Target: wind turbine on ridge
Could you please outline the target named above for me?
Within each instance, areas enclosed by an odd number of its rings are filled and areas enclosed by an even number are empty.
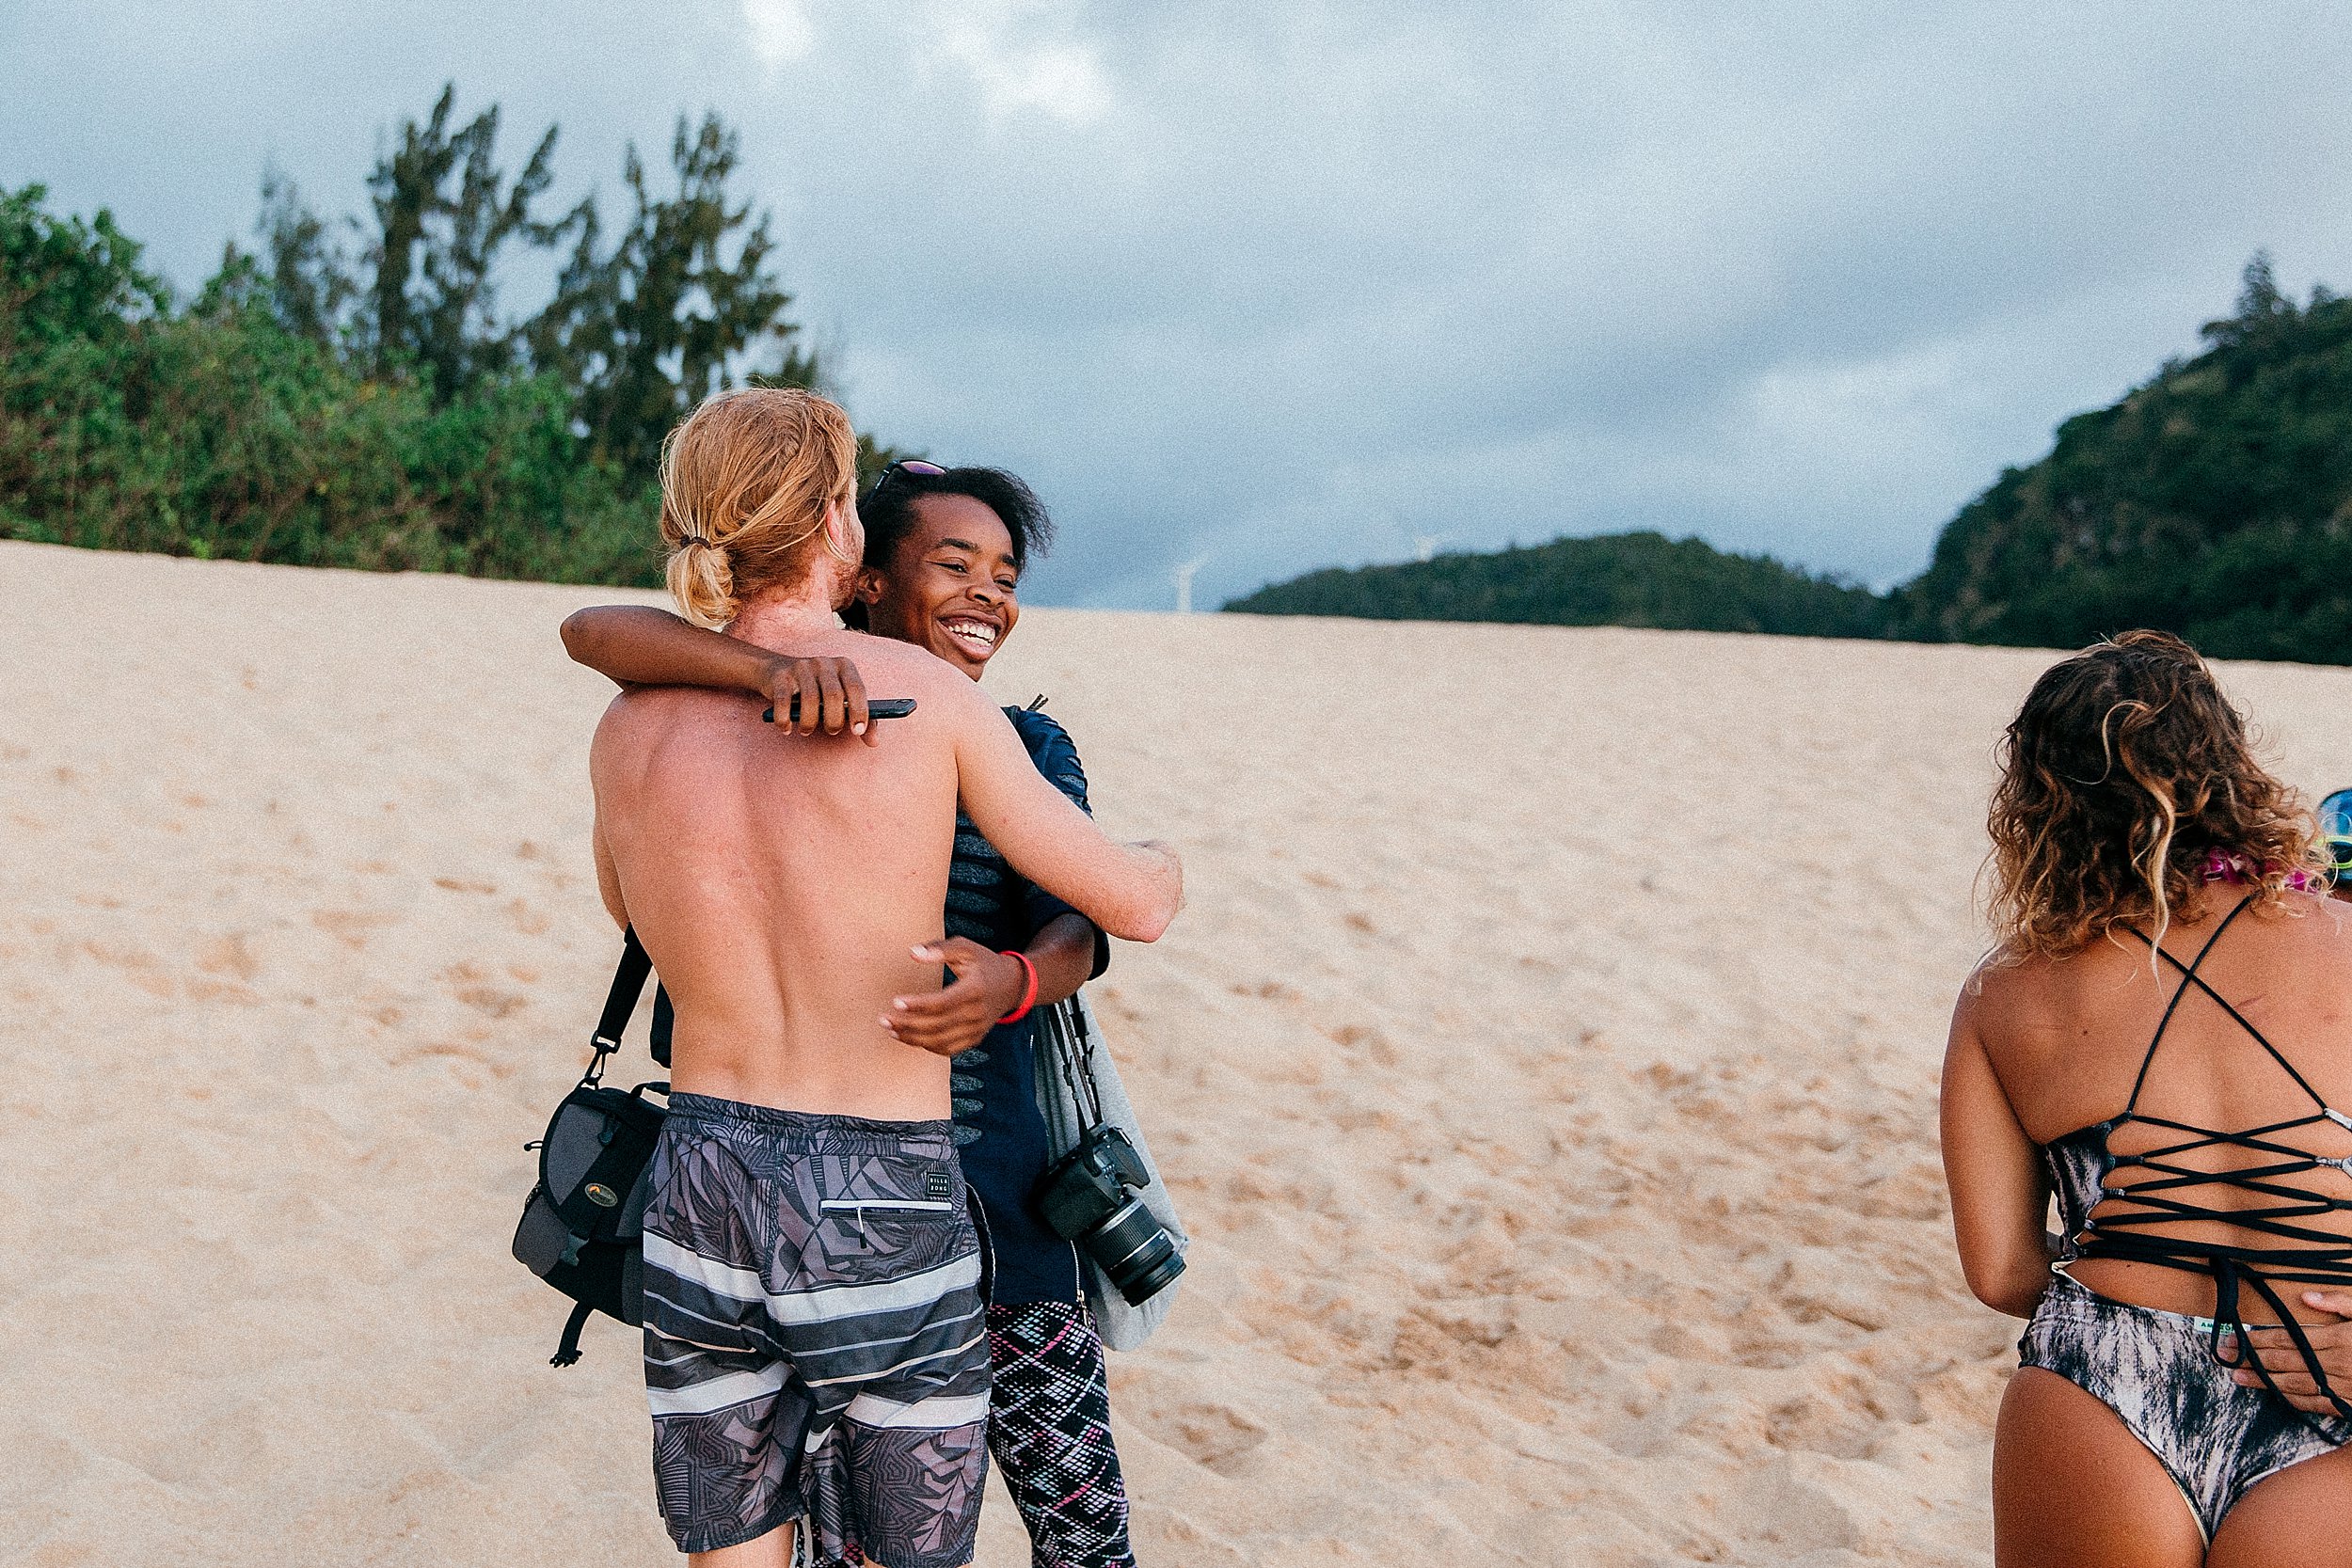
[[[1176,613],[1188,614],[1193,613],[1192,590],[1195,576],[1209,561],[1204,557],[1176,566],[1173,571],[1176,593]]]

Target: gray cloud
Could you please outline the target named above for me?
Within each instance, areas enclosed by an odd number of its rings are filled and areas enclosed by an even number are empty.
[[[381,135],[455,76],[468,103],[502,102],[513,149],[558,119],[567,188],[613,187],[623,141],[659,150],[677,111],[717,107],[744,131],[748,184],[777,209],[790,282],[837,361],[854,413],[887,437],[1029,475],[1064,518],[1063,546],[1031,587],[1046,602],[1166,604],[1172,563],[1206,554],[1205,600],[1317,564],[1405,557],[1419,534],[1467,546],[1648,526],[1886,582],[1920,566],[1938,526],[2003,465],[2037,456],[2058,418],[2115,396],[2227,307],[2245,257],[2270,245],[2287,280],[2352,282],[2352,124],[2329,50],[2335,8],[2288,3],[2262,21],[2180,4],[1786,5],[1738,15],[1697,3],[1210,4],[1145,9],[1058,0],[706,0],[681,6],[233,7],[160,0],[136,8],[61,4],[0,18],[0,43],[24,88],[0,106],[0,181],[45,180],[74,209],[109,204],[184,286],[249,224],[262,159],[275,157],[324,206],[351,205]]]

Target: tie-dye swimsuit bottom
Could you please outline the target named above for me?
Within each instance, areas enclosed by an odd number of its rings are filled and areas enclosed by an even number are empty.
[[[2135,1306],[2100,1295],[2058,1273],[2019,1343],[2021,1366],[2048,1370],[2081,1387],[2107,1405],[2169,1473],[2210,1543],[2227,1512],[2258,1481],[2294,1464],[2329,1451],[2352,1439],[2352,1422],[2306,1416],[2263,1386],[2240,1386],[2216,1354],[2213,1320]]]

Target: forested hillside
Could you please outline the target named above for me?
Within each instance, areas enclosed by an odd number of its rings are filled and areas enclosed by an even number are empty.
[[[1590,626],[1602,625],[1845,637],[1877,636],[1884,621],[1884,604],[1867,590],[1804,574],[1766,557],[1725,554],[1692,538],[1675,542],[1652,531],[1563,540],[1492,553],[1452,553],[1422,562],[1319,571],[1228,603],[1225,610],[1241,612]]]
[[[620,583],[657,582],[655,463],[662,435],[708,391],[747,381],[807,387],[820,380],[773,271],[770,220],[729,191],[739,143],[716,118],[678,122],[665,179],[650,175],[631,147],[622,174],[628,208],[615,221],[590,198],[561,213],[544,210],[558,133],[550,126],[511,180],[497,163],[498,108],[456,123],[449,89],[423,120],[404,123],[369,179],[364,217],[323,218],[281,178],[265,179],[255,251],[230,245],[215,276],[184,301],[141,265],[139,245],[103,211],[90,220],[51,213],[40,185],[0,194],[0,536],[96,546],[302,563]],[[528,311],[504,310],[496,287],[502,261],[521,247],[546,248],[559,263],[551,295]]]
[[[2073,647],[2132,626],[2178,630],[2215,656],[2352,663],[2352,304],[2319,288],[2303,307],[2280,294],[2265,257],[2249,264],[2235,314],[2204,326],[2205,353],[2172,364],[2111,407],[2068,419],[2043,460],[2008,471],[1945,527],[1927,572],[1882,597],[1762,559],[1723,555],[1692,539],[1671,545],[1655,533],[1559,541],[1548,546],[1348,572],[1324,571],[1263,589],[1225,608],[1254,612],[1627,625]]]
[[[1943,531],[1930,570],[1896,593],[1890,621],[1899,636],[2064,647],[2119,628],[2144,626],[2176,630],[2214,656],[2352,662],[2352,304],[2321,289],[2300,309],[2277,290],[2266,258],[2249,266],[2236,314],[2202,329],[2209,348],[2191,361],[2172,363],[2113,406],[2066,420],[2049,455],[2027,468],[2010,470]]]

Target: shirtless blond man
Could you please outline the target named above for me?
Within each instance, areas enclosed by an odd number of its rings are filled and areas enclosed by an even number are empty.
[[[882,1022],[894,999],[939,987],[938,941],[958,803],[1018,869],[1122,939],[1153,941],[1181,907],[1181,866],[1163,846],[1113,844],[1037,771],[1016,733],[972,682],[926,651],[837,627],[862,553],[852,435],[839,408],[806,392],[753,388],[714,397],[679,427],[664,460],[662,521],[672,590],[688,616],[778,652],[851,655],[876,693],[916,700],[912,717],[878,721],[863,739],[796,738],[760,721],[757,698],[706,689],[635,689],[612,701],[592,748],[598,880],[614,919],[635,927],[676,1005],[670,1115],[655,1157],[645,1224],[645,1360],[660,1506],[675,1543],[697,1562],[737,1568],[788,1562],[799,1521],[819,1559],[857,1548],[883,1568],[958,1568],[971,1560],[986,1461],[985,1254],[952,1148],[947,1059],[895,1040]]]

